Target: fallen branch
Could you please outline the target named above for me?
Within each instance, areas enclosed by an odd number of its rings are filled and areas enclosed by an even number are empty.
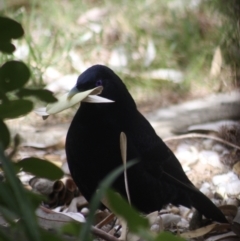
[[[212,139],[214,140],[222,143],[237,149],[240,150],[240,146],[235,145],[230,142],[224,140],[224,139],[210,135],[208,135],[195,133],[193,134],[186,134],[178,136],[173,136],[166,138],[163,139],[164,142],[168,142],[168,141],[184,139],[191,138],[201,138]]]

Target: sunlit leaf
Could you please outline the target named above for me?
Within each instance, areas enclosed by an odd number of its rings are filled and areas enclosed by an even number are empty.
[[[0,121],[0,133],[1,133],[0,137],[0,141],[2,144],[5,150],[7,148],[10,142],[10,133],[5,123],[1,120]]]
[[[33,157],[29,157],[31,158],[26,158],[22,160],[16,164],[18,167],[23,169],[23,171],[32,173],[32,174],[37,176],[40,177],[50,179],[52,180],[59,179],[63,176],[64,173],[63,172],[60,168],[48,161],[41,159]]]
[[[143,228],[147,228],[149,227],[149,223],[147,219],[140,216],[138,212],[125,201],[121,196],[114,192],[110,190],[108,190],[107,193],[107,199],[112,210],[115,213],[119,216],[123,218],[127,223],[130,231],[134,232],[138,232],[139,229]]]
[[[47,113],[52,114],[54,114],[62,111],[69,108],[85,99],[88,95],[100,93],[102,89],[103,88],[99,86],[99,87],[82,92],[76,94],[70,98],[69,99],[69,94],[67,93],[58,99],[58,102],[57,102],[53,104],[49,104],[47,107]]]
[[[33,108],[33,104],[31,101],[21,99],[23,100],[14,100],[2,103],[1,105],[0,103],[0,117],[1,119],[10,118],[16,118],[29,113]]]
[[[18,61],[8,61],[1,66],[0,71],[0,86],[1,90],[6,92],[18,89],[22,87],[26,84],[30,77],[30,71],[28,67],[22,62]]]
[[[53,96],[53,92],[49,91],[50,90],[40,89],[31,89],[21,88],[17,93],[17,95],[21,98],[28,96],[32,96],[36,97],[41,100],[49,103],[57,101],[57,99]]]
[[[95,99],[88,96],[91,95],[96,95],[101,93],[102,89],[102,87],[100,86],[93,89],[86,91],[69,95],[69,93],[67,93],[60,97],[57,102],[56,102],[52,104],[48,104],[47,107],[43,107],[36,110],[35,111],[37,114],[42,116],[46,118],[50,115],[53,114],[55,114],[71,107],[74,106],[74,105],[86,100],[87,102],[96,103],[104,102],[108,102],[110,101],[104,98],[100,99]]]
[[[1,15],[0,20],[0,41],[9,41],[12,39],[16,39],[22,37],[24,33],[24,31],[21,25],[22,24],[20,24],[14,20],[6,17],[2,17]]]

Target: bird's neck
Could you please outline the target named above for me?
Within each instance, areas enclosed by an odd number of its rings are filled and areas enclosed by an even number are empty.
[[[162,141],[157,135],[154,129],[153,128],[143,115],[137,110],[136,111],[131,117],[127,123],[126,128],[126,132],[128,136],[136,141],[136,145],[144,152],[160,144]]]
[[[119,107],[116,103],[108,104],[96,104],[84,103],[78,111],[76,115],[79,116],[79,121],[81,121],[81,124],[89,126],[91,125],[92,128],[104,128],[108,131],[113,128],[121,132],[125,132],[128,138],[132,139],[140,150],[147,151],[148,149],[160,144],[162,141],[156,134],[154,129],[150,124],[137,109],[136,106],[119,105]]]

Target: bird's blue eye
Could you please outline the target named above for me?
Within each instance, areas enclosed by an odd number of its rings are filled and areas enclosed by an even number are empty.
[[[96,86],[102,86],[102,80],[98,80],[96,83]]]

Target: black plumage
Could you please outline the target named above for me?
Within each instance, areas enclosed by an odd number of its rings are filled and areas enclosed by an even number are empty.
[[[208,218],[221,222],[226,222],[225,217],[217,207],[203,194],[194,186],[185,174],[179,162],[172,152],[156,134],[154,130],[150,124],[137,109],[134,101],[123,82],[112,70],[105,66],[99,65],[95,65],[88,69],[79,76],[76,86],[79,91],[85,91],[102,84],[103,90],[100,96],[116,101],[113,103],[82,103],[74,117],[68,131],[66,142],[66,150],[67,158],[71,174],[78,187],[88,201],[90,200],[101,180],[114,169],[122,164],[120,149],[120,133],[123,132],[127,135],[127,160],[138,158],[139,162],[128,170],[128,182],[131,199],[132,204],[140,211],[146,213],[159,210],[165,205],[169,203],[190,207],[194,206],[197,210]],[[113,184],[114,189],[126,197],[123,174]]]

